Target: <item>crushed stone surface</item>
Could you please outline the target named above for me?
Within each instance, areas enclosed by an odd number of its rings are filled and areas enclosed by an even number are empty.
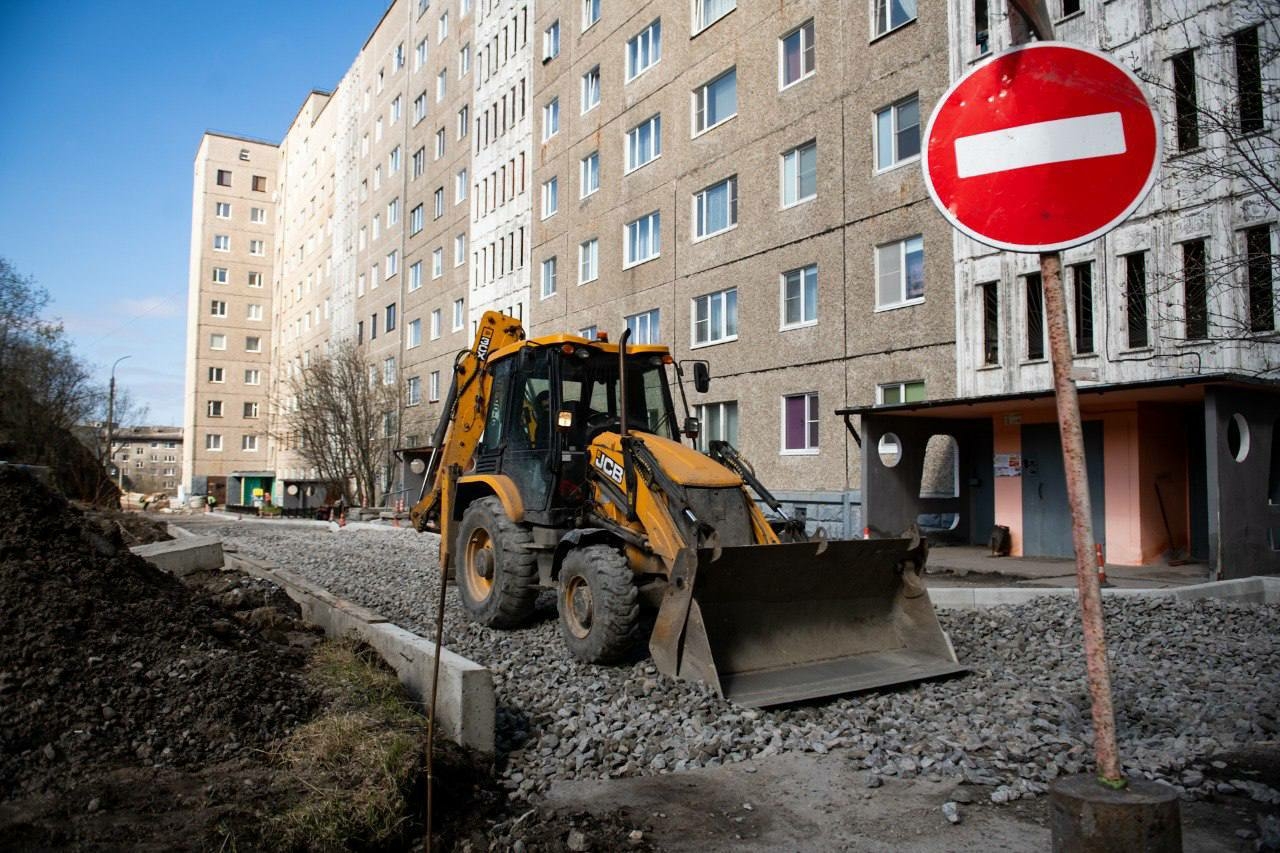
[[[867,770],[868,779],[921,777],[989,787],[983,794],[997,804],[1042,795],[1056,776],[1092,769],[1092,733],[1077,606],[1073,600],[1048,596],[1025,605],[938,613],[961,661],[973,670],[963,677],[780,709],[752,710],[724,701],[708,686],[668,680],[647,660],[624,666],[592,666],[569,659],[559,634],[553,599],[544,593],[535,622],[524,630],[496,631],[470,623],[451,588],[446,601],[446,646],[492,669],[498,699],[497,738],[503,783],[519,798],[541,794],[556,780],[644,775],[738,762],[789,752],[839,753]],[[1276,739],[1280,721],[1280,606],[1108,597],[1105,609],[1119,746],[1126,773],[1167,782],[1189,798],[1208,796],[1222,787],[1206,774],[1213,756]],[[330,530],[245,523],[200,526],[249,555],[283,566],[424,636],[432,636],[437,581],[438,536],[405,530]],[[1255,799],[1280,795],[1259,782]]]

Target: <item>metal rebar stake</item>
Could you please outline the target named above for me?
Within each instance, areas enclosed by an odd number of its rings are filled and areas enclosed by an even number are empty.
[[[1095,549],[1081,419],[1077,392],[1071,373],[1073,357],[1061,276],[1061,265],[1058,253],[1044,253],[1039,257],[1051,355],[1057,411],[1064,461],[1068,498],[1072,516],[1073,541],[1082,619],[1088,685],[1090,693],[1097,769],[1100,781],[1112,787],[1123,787],[1125,783],[1120,771],[1099,583],[1093,562]]]

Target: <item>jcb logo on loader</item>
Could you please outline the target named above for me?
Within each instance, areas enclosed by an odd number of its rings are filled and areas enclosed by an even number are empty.
[[[622,466],[610,457],[602,452],[598,452],[594,461],[594,466],[598,469],[606,476],[617,484],[622,485],[624,478],[624,470]]]
[[[476,346],[476,354],[477,360],[483,362],[487,357],[491,343],[492,329],[487,328],[482,331],[478,342]]]

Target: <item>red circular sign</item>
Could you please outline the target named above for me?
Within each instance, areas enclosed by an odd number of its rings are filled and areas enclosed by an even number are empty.
[[[997,56],[959,79],[936,105],[926,130],[923,166],[926,185],[936,205],[954,226],[981,243],[1008,250],[1032,252],[1056,251],[1100,237],[1131,214],[1152,187],[1161,154],[1157,118],[1133,74],[1098,52],[1062,43],[1042,42],[1018,47]]]

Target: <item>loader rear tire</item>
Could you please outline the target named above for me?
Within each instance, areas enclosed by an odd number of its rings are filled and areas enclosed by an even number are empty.
[[[600,664],[620,662],[629,658],[639,647],[642,633],[639,595],[634,576],[624,555],[613,546],[597,544],[574,549],[564,559],[560,570],[557,603],[561,633],[571,655],[581,661]]]
[[[530,531],[507,516],[499,498],[485,497],[475,501],[466,508],[459,528],[455,560],[457,589],[462,605],[474,621],[491,628],[514,628],[525,624],[532,615],[538,592],[538,574],[535,555],[527,547],[533,541]]]

